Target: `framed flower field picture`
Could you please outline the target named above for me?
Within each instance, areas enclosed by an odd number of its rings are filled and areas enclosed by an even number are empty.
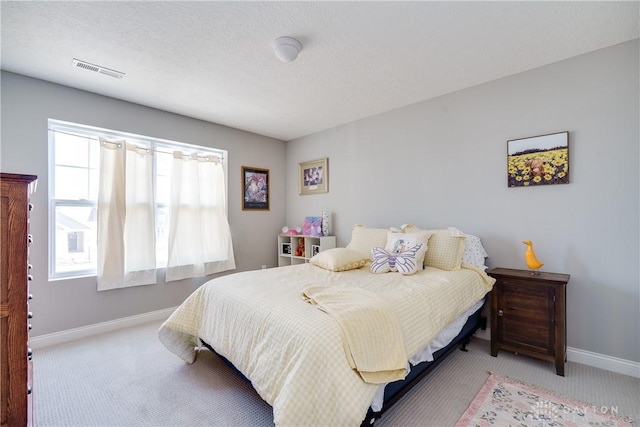
[[[507,141],[508,148],[507,177],[508,187],[525,187],[569,183],[569,132],[564,132],[512,140]]]

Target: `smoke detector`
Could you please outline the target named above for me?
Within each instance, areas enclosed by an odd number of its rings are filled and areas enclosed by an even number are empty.
[[[83,69],[101,74],[115,78],[120,79],[124,77],[125,73],[94,64],[74,58],[72,63],[75,67]]]
[[[295,60],[302,49],[302,44],[297,40],[293,38],[289,37],[280,37],[275,40],[275,45],[274,47],[276,56],[283,62],[291,62]]]

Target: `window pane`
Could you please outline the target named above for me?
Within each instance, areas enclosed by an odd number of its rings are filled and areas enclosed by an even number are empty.
[[[56,166],[55,171],[55,198],[59,199],[82,200],[89,200],[88,189],[89,178],[88,175],[88,169],[72,167]]]
[[[170,190],[170,174],[172,166],[172,162],[173,156],[166,153],[156,152],[156,203],[161,204],[169,204],[170,202],[169,198]]]
[[[57,132],[55,134],[55,161],[56,165],[62,165],[84,167],[88,167],[89,158],[88,154],[89,150],[88,138],[75,136],[63,133]]]
[[[99,183],[99,169],[89,169],[89,182],[88,186],[89,188],[88,199],[94,201],[98,201]]]
[[[162,204],[170,204],[170,184],[169,177],[165,176],[156,176],[156,202]]]
[[[97,250],[96,239],[96,208],[92,206],[55,206],[55,273],[77,271],[96,270],[96,254]]]
[[[157,205],[156,210],[156,263],[157,267],[166,267],[168,258],[168,244],[169,222],[169,206]]]
[[[171,171],[172,166],[172,162],[173,156],[168,153],[157,151],[156,154],[156,170],[158,175],[162,175],[169,176]]]
[[[89,167],[95,169],[99,168],[100,158],[100,146],[98,140],[92,139],[88,139],[89,151]]]

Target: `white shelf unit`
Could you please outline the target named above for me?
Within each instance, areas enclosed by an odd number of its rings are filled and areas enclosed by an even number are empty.
[[[306,263],[315,253],[336,247],[336,236],[324,236],[290,235],[280,234],[278,237],[278,267],[287,266]],[[303,256],[296,254],[299,246],[300,238],[304,243],[305,252]]]

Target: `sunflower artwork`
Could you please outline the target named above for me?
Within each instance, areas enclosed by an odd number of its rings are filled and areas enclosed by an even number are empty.
[[[513,140],[508,141],[508,187],[525,187],[556,184],[569,184],[569,160],[568,131],[552,134]]]

